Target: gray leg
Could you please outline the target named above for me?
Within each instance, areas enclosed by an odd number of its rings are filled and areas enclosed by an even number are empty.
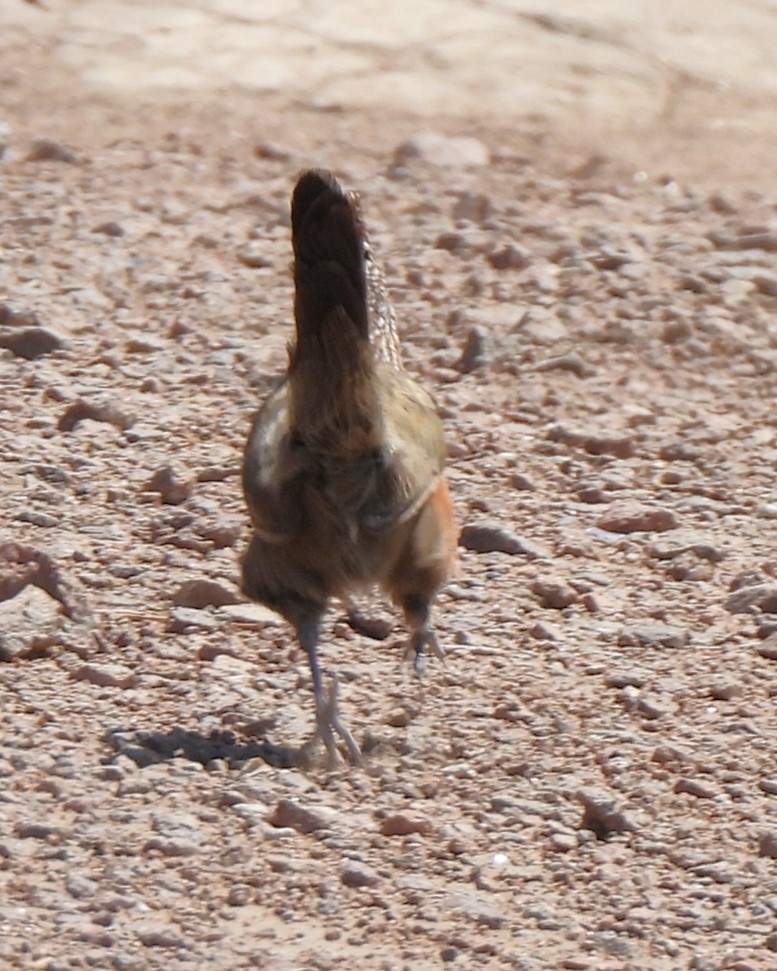
[[[316,707],[316,731],[312,739],[302,748],[305,757],[318,740],[322,740],[327,750],[328,765],[331,769],[337,762],[336,733],[345,744],[350,761],[357,765],[361,765],[361,752],[353,737],[340,720],[337,703],[338,695],[338,683],[336,675],[332,675],[328,694],[324,690],[322,674],[318,661],[317,648],[319,629],[319,619],[302,621],[298,626],[298,634],[300,642],[307,654],[312,678]]]
[[[403,605],[406,621],[411,630],[411,634],[405,654],[405,659],[412,658],[417,676],[421,677],[424,673],[425,651],[428,646],[433,655],[439,660],[444,662],[445,654],[430,623],[430,603],[418,597],[408,597],[404,600]]]

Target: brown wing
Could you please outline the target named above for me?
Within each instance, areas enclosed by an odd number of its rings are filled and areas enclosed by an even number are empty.
[[[255,530],[266,541],[278,543],[287,542],[297,535],[303,524],[302,488],[306,476],[312,472],[313,462],[309,452],[301,444],[294,441],[289,426],[289,399],[288,386],[285,382],[266,400],[256,417],[245,449],[243,468],[243,487],[246,500]]]

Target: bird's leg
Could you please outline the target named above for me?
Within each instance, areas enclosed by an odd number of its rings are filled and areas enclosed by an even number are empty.
[[[445,654],[430,623],[431,610],[429,601],[418,596],[410,596],[405,598],[402,604],[406,621],[410,629],[411,633],[405,653],[405,661],[412,658],[417,676],[422,678],[424,671],[425,653],[427,646],[437,659],[444,662]]]
[[[345,744],[351,764],[360,765],[362,761],[360,748],[348,729],[343,724],[339,717],[338,702],[339,682],[334,672],[330,679],[329,691],[326,700],[324,712],[324,718],[329,728],[330,735],[332,730],[342,739]]]
[[[322,674],[318,661],[317,648],[320,621],[316,618],[300,623],[298,629],[299,640],[307,654],[312,678],[316,707],[316,730],[313,736],[303,747],[303,757],[306,758],[318,740],[323,741],[327,751],[328,764],[331,769],[337,762],[336,734],[344,741],[351,763],[361,765],[361,750],[351,734],[340,720],[337,701],[339,685],[336,676],[332,674],[328,693],[324,690]]]

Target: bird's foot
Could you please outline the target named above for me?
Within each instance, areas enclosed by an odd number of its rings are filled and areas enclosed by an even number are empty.
[[[316,732],[302,747],[300,753],[302,764],[308,764],[311,760],[312,753],[319,741],[323,742],[327,752],[327,768],[334,769],[339,761],[336,735],[344,742],[347,755],[347,761],[354,765],[362,766],[361,750],[349,730],[345,727],[340,719],[338,707],[338,697],[339,685],[336,675],[331,675],[328,694],[316,699]]]
[[[405,663],[412,660],[415,672],[419,678],[423,677],[425,669],[426,648],[428,647],[433,655],[441,662],[445,663],[445,653],[438,640],[435,632],[430,629],[423,629],[413,632],[408,642],[403,661]]]

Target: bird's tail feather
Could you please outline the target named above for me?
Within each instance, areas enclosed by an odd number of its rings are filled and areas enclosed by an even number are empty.
[[[301,175],[292,197],[292,229],[294,256],[296,343],[291,349],[289,376],[292,432],[309,446],[334,453],[364,451],[379,441],[379,416],[374,377],[374,353],[370,342],[364,231],[355,205],[330,173],[314,170]]]

